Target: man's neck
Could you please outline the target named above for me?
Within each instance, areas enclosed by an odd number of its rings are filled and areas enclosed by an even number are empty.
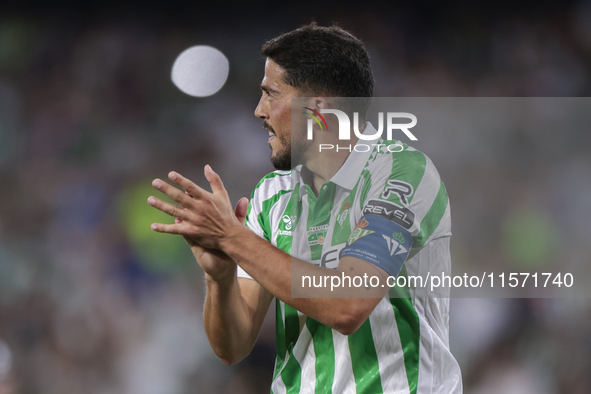
[[[351,152],[344,150],[337,152],[331,152],[332,154],[328,152],[322,152],[320,157],[317,156],[307,162],[304,166],[308,171],[302,171],[303,181],[309,185],[317,197],[323,184],[329,181],[338,171],[342,166]]]
[[[314,152],[303,166],[309,171],[302,171],[302,178],[304,182],[310,186],[317,197],[323,184],[329,181],[339,170],[343,165],[353,150],[358,139],[352,131],[352,137],[346,146],[341,145],[339,150],[338,140],[329,142],[335,147],[332,149],[324,150],[320,152]],[[365,129],[365,123],[361,126]],[[351,149],[349,150],[349,145]]]

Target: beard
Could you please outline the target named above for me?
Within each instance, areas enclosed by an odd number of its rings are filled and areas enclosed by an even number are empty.
[[[282,137],[276,136],[281,144],[281,148],[278,148],[275,155],[273,155],[273,151],[270,159],[273,166],[278,170],[287,171],[292,169],[303,162],[307,148],[307,144],[300,142],[296,142],[292,145],[291,141],[283,136]]]
[[[291,170],[292,168],[291,142],[285,138],[276,136],[281,143],[281,147],[274,156],[272,151],[271,155],[270,160],[275,169],[284,171]]]
[[[285,171],[290,170],[300,164],[302,164],[305,148],[302,143],[296,143],[292,146],[291,140],[283,136],[277,135],[272,127],[265,121],[263,121],[263,128],[271,131],[279,142],[279,147],[273,156],[273,150],[270,159],[270,160],[275,169]],[[271,143],[269,145],[272,150]]]

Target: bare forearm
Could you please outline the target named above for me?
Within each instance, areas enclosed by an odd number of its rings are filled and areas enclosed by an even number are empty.
[[[206,285],[207,291],[204,309],[204,325],[211,347],[219,358],[227,364],[237,363],[249,353],[256,339],[256,334],[253,334],[252,326],[253,326],[248,305],[243,299],[235,272],[226,280],[217,282],[206,274]]]
[[[340,267],[336,270],[319,267],[294,258],[278,249],[249,231],[240,231],[232,239],[232,243],[224,246],[224,251],[273,295],[292,307],[322,323],[345,334],[349,334],[357,329],[366,318],[385,293],[381,290],[373,289],[354,289],[338,288],[333,291],[329,288],[306,288],[305,299],[301,293],[293,298],[292,289],[292,279],[295,287],[300,285],[302,275],[317,276],[341,276]],[[348,271],[346,275],[364,275],[362,271],[357,273]]]

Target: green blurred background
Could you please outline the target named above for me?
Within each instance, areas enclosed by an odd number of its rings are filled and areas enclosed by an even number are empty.
[[[337,22],[366,42],[376,77],[376,96],[494,96],[585,97],[591,92],[591,2],[585,1],[458,3],[415,2],[411,3],[325,2],[320,4],[251,2],[49,2],[6,1],[0,4],[0,393],[136,393],[268,393],[274,360],[274,323],[271,311],[252,355],[232,368],[215,358],[206,339],[201,319],[204,288],[201,272],[181,238],[152,233],[148,224],[166,219],[144,202],[153,193],[150,180],[175,170],[204,185],[203,166],[208,163],[222,176],[233,202],[249,194],[260,178],[271,171],[266,132],[254,114],[264,67],[258,51],[265,40],[314,20],[323,25]],[[476,131],[421,148],[434,159],[451,197],[453,227],[452,250],[455,267],[520,267],[529,271],[551,259],[580,267],[590,264],[591,189],[590,133],[557,130],[556,135],[543,135],[512,128],[492,137]],[[589,299],[473,299],[451,299],[451,347],[462,367],[466,393],[591,393],[591,311]],[[230,78],[217,95],[200,99],[184,96],[170,81],[170,69],[178,53],[198,43],[217,47],[230,59]]]

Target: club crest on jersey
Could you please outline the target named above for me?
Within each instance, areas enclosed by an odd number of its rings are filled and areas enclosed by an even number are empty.
[[[350,235],[347,242],[347,245],[350,245],[361,238],[374,233],[376,232],[371,230],[366,230],[361,227],[358,227],[354,229],[354,230]]]
[[[342,226],[348,215],[350,211],[351,202],[350,201],[346,201],[343,205],[341,209],[341,212],[339,213],[335,216],[336,220],[340,227],[341,226]]]

